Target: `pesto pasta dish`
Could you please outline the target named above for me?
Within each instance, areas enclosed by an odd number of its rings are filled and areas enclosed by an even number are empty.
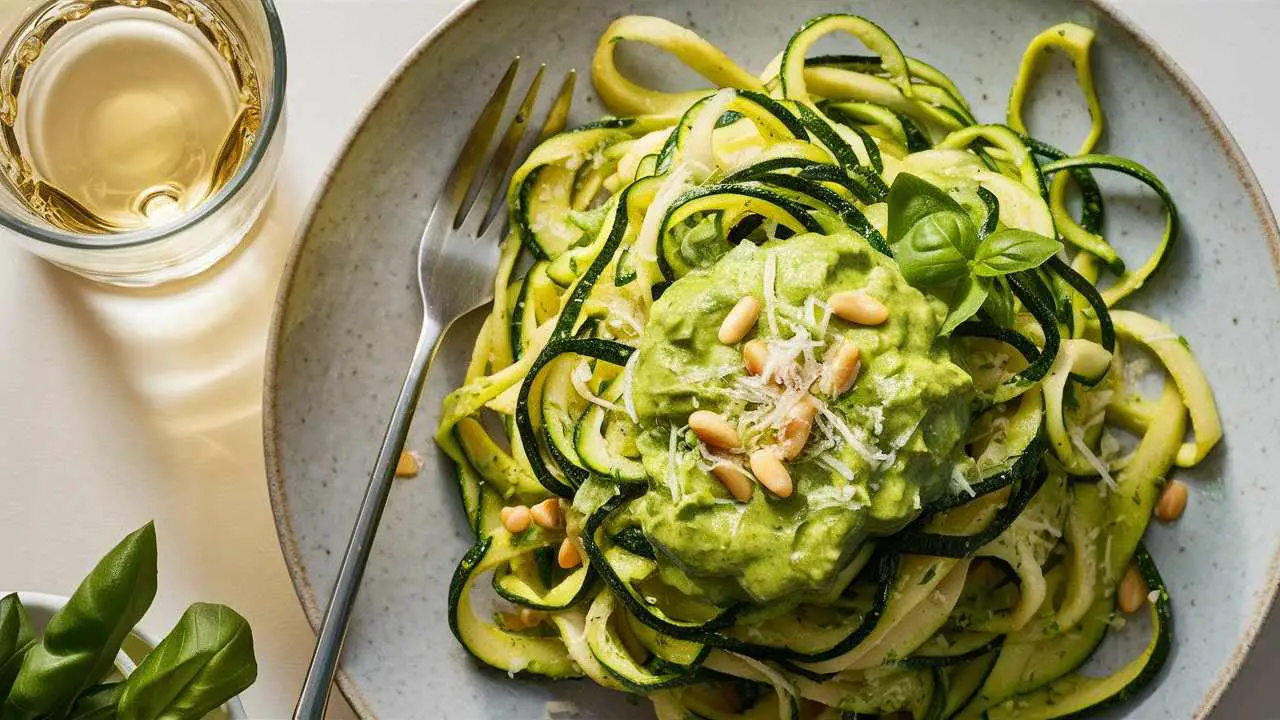
[[[1165,583],[1141,540],[1153,517],[1172,523],[1186,508],[1189,488],[1173,476],[1205,459],[1223,434],[1211,390],[1186,341],[1164,321],[1124,308],[1174,253],[1180,228],[1171,190],[1136,160],[1097,151],[1106,121],[1089,66],[1093,31],[1067,22],[1029,39],[1002,122],[980,122],[948,74],[904,52],[881,27],[859,16],[830,13],[804,23],[759,73],[749,71],[689,29],[656,17],[622,16],[600,38],[592,64],[594,88],[610,116],[544,138],[512,175],[507,195],[509,221],[489,310],[462,385],[446,397],[436,440],[456,463],[462,503],[475,540],[451,579],[448,614],[453,634],[472,656],[502,672],[552,679],[580,678],[648,699],[660,719],[1047,718],[1090,716],[1137,697],[1156,677],[1170,653],[1172,612]],[[1070,58],[1093,125],[1071,152],[1037,139],[1024,121],[1041,58],[1053,52]],[[1162,203],[1163,228],[1149,257],[1123,257],[1107,233],[1102,174],[1124,175]],[[672,93],[638,84],[614,63],[621,42],[645,43],[674,55],[713,87]],[[1145,644],[1104,675],[1081,668],[1109,634],[1141,612]],[[849,35],[870,54],[818,55],[816,40]]]

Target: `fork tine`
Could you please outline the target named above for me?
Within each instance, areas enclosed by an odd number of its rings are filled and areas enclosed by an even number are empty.
[[[545,64],[540,66],[485,171],[481,188],[465,212],[469,213],[476,207],[483,208],[476,234],[481,235],[491,222],[495,213],[495,207],[502,204],[497,201],[505,195],[501,191],[528,127],[533,109],[546,69]]]
[[[447,203],[444,207],[447,213],[457,213],[454,222],[455,229],[462,219],[461,207],[472,184],[476,171],[480,168],[501,117],[519,68],[520,58],[516,56],[511,63],[476,121],[447,178],[445,187],[440,197],[440,202]]]
[[[519,156],[523,157],[532,151],[533,147],[564,129],[572,100],[576,75],[576,71],[570,70],[563,81],[547,113],[540,131]],[[492,200],[487,210],[479,232],[483,234],[505,207],[505,193],[498,192]],[[513,166],[499,176],[502,180],[500,187],[505,188],[509,182],[509,177],[514,170]],[[527,106],[521,109],[531,112],[531,106]]]
[[[544,141],[553,135],[560,133],[566,126],[568,113],[571,105],[576,78],[576,71],[571,69],[567,74],[555,99],[544,121],[543,127],[539,134],[538,142]]]

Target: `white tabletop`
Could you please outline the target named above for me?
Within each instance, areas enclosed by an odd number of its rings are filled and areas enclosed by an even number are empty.
[[[128,531],[154,517],[160,539],[160,591],[144,626],[153,631],[166,630],[190,601],[218,601],[235,607],[252,622],[260,669],[259,680],[244,696],[254,718],[287,717],[313,642],[279,552],[265,485],[260,429],[261,373],[266,333],[281,266],[307,202],[346,133],[387,74],[457,0],[277,0],[284,19],[289,54],[288,137],[278,187],[252,242],[217,272],[196,282],[155,292],[119,291],[96,286],[0,243],[0,549],[0,587],[68,594],[101,554]],[[1222,114],[1273,199],[1280,198],[1280,147],[1273,128],[1280,109],[1271,74],[1279,58],[1280,2],[1262,0],[1124,0],[1115,2],[1176,58]],[[1280,688],[1265,669],[1280,660],[1280,621],[1265,635],[1216,715],[1222,718],[1280,717]],[[345,707],[330,715],[349,717]]]

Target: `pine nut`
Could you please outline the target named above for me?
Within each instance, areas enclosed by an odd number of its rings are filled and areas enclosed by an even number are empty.
[[[763,371],[767,361],[768,355],[768,347],[767,342],[759,338],[755,338],[746,343],[743,347],[744,368],[752,375],[760,375]]]
[[[860,351],[858,346],[845,340],[828,361],[825,374],[832,397],[839,397],[848,391],[856,381],[860,367]]]
[[[753,296],[748,295],[741,298],[730,311],[723,321],[718,332],[718,340],[723,344],[730,345],[735,344],[744,338],[756,324],[761,310],[761,302]]]
[[[533,522],[542,527],[549,530],[560,529],[562,522],[562,517],[558,500],[552,498],[543,501],[533,506],[530,510]]]
[[[530,509],[522,505],[517,506],[503,507],[500,512],[500,518],[503,525],[511,534],[518,534],[523,532],[529,528],[532,519]]]
[[[720,415],[711,411],[699,410],[691,414],[688,419],[689,426],[702,442],[709,446],[726,450],[738,450],[742,445],[736,428]]]
[[[1188,489],[1184,482],[1173,480],[1164,487],[1155,508],[1154,513],[1159,520],[1166,522],[1173,522],[1179,519],[1185,511],[1188,499]]]
[[[570,539],[566,538],[560,545],[557,555],[557,562],[560,568],[565,569],[570,569],[576,567],[581,564],[581,556],[577,547]]]
[[[720,481],[735,499],[740,502],[748,502],[753,495],[754,485],[749,477],[735,465],[726,461],[717,465],[711,470],[711,474]]]
[[[754,451],[750,456],[750,464],[752,471],[758,480],[768,489],[779,497],[785,498],[790,496],[794,489],[791,477],[781,459],[779,450],[773,446]]]
[[[403,450],[398,460],[395,472],[395,477],[414,477],[420,472],[421,464],[416,454],[408,450]]]
[[[780,447],[783,459],[791,460],[800,455],[808,441],[814,419],[818,411],[818,405],[816,399],[811,396],[806,395],[794,405],[788,413],[780,433]]]
[[[855,324],[872,326],[884,323],[887,319],[889,314],[888,309],[884,304],[862,291],[845,291],[836,293],[829,298],[828,302],[834,314],[847,321]]]
[[[1124,575],[1117,592],[1117,601],[1119,609],[1126,614],[1130,614],[1140,609],[1147,598],[1148,590],[1145,582],[1135,565],[1130,564]]]
[[[519,614],[520,621],[527,627],[535,627],[540,624],[545,618],[545,614],[526,607],[520,609]]]

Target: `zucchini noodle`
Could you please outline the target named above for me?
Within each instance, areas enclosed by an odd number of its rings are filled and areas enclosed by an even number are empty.
[[[461,386],[446,397],[436,439],[456,464],[461,501],[476,541],[457,568],[449,592],[450,628],[469,654],[503,672],[551,678],[587,677],[604,686],[650,697],[659,718],[1053,718],[1092,715],[1137,696],[1166,662],[1172,641],[1170,596],[1142,539],[1169,473],[1201,463],[1223,436],[1211,389],[1186,340],[1165,323],[1120,307],[1163,267],[1180,230],[1171,190],[1138,162],[1098,151],[1105,122],[1089,59],[1095,33],[1074,23],[1057,24],[1030,40],[1012,90],[1005,124],[980,124],[956,85],[940,70],[903,52],[891,36],[865,17],[830,13],[805,22],[759,75],[747,71],[693,31],[657,17],[619,17],[599,40],[593,62],[593,84],[612,116],[544,138],[513,175],[507,197],[510,225],[494,283],[494,301]],[[679,370],[689,409],[665,425],[642,393],[654,320],[680,288],[744,258],[761,258],[758,346],[763,370],[743,370],[738,336],[706,352],[732,361]],[[962,294],[904,280],[896,180],[910,176],[940,188],[971,216],[977,239],[1037,236],[1066,250],[1001,272],[948,337],[934,331]],[[726,519],[705,542],[726,552],[780,507],[811,534],[851,517],[892,518],[842,535],[820,567],[787,567],[797,586],[770,577],[738,578],[732,562],[689,557],[645,523],[646,514],[693,498]],[[1023,119],[1036,65],[1047,50],[1070,58],[1092,123],[1074,155],[1035,138]],[[915,299],[891,312],[915,315],[852,323],[835,296],[794,298],[794,285],[818,260],[798,264],[781,250],[805,246],[822,258],[828,244],[860,267],[867,289]],[[1164,205],[1165,228],[1152,256],[1130,266],[1107,239],[1098,171],[1119,172],[1152,189]],[[1147,584],[1153,631],[1145,650],[1110,677],[1085,677],[1078,670],[1113,628],[1124,577],[1135,574]],[[623,76],[613,56],[622,41],[667,51],[712,84],[708,89],[666,93]],[[878,393],[913,385],[912,369],[927,361],[950,379],[947,392],[908,412],[829,398],[870,383]],[[783,486],[752,448],[776,438],[805,401],[816,405],[790,466],[812,468]],[[711,445],[695,424],[700,398],[724,398],[736,444]],[[874,54],[808,56],[815,41],[828,36],[851,36]],[[864,345],[843,388],[834,380],[839,331]],[[1145,397],[1128,363],[1146,354],[1165,382],[1158,397]],[[667,328],[722,324],[694,302],[676,308]],[[960,434],[950,457],[933,414],[958,407]],[[901,350],[907,369],[888,380],[875,374],[879,356]],[[476,608],[475,583],[490,576],[499,608]],[[889,484],[889,473],[914,463],[929,477]],[[807,564],[806,546],[793,545],[790,566]],[[931,333],[920,348],[906,345],[923,328]],[[1073,187],[1082,201],[1078,216],[1067,205]]]

